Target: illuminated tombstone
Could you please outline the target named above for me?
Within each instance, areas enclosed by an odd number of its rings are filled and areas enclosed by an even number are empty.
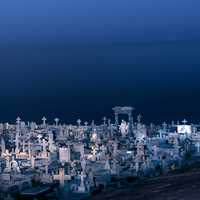
[[[59,159],[61,163],[63,163],[70,162],[71,158],[70,157],[70,148],[69,147],[65,148],[67,147],[61,147],[63,148],[59,148]]]
[[[186,137],[190,137],[192,133],[192,126],[191,125],[187,125],[187,121],[185,119],[181,122],[184,124],[180,125],[177,125],[177,132],[183,136]]]
[[[91,137],[91,141],[93,142],[97,142],[98,137],[97,134],[96,129],[94,129],[94,130]]]

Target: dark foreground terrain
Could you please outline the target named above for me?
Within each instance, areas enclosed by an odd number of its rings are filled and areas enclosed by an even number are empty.
[[[200,200],[200,171],[193,171],[191,172],[187,172],[179,174],[173,174],[166,176],[159,177],[141,181],[141,183],[130,183],[127,185],[118,189],[108,190],[97,195],[92,197],[91,200],[104,200],[102,199],[111,200],[131,200],[129,199],[138,200]]]

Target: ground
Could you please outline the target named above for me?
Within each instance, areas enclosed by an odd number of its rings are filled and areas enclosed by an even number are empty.
[[[91,200],[103,200],[101,199],[108,200],[200,200],[200,171],[193,171],[191,172],[187,172],[179,174],[174,174],[150,179],[141,181],[141,183],[132,183],[127,186],[123,187],[119,189],[108,190],[97,195],[92,197]]]

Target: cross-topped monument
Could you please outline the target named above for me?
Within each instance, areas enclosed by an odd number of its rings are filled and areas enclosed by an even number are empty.
[[[46,120],[48,120],[44,117],[42,118],[43,126],[47,125],[46,124]]]
[[[77,121],[78,126],[82,125],[81,124],[81,120],[79,118]]]
[[[59,118],[55,118],[54,120],[56,124],[56,126],[58,126]]]

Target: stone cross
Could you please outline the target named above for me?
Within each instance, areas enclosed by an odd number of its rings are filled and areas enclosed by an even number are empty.
[[[181,122],[185,125],[187,122],[187,120],[185,119]]]
[[[60,168],[59,170],[59,174],[55,175],[53,175],[53,178],[54,180],[58,180],[60,184],[60,188],[61,186],[63,189],[65,180],[71,180],[71,176],[69,175],[65,175],[65,171],[64,168]]]
[[[77,121],[78,126],[82,125],[81,124],[81,120],[79,118]]]
[[[57,118],[54,119],[54,120],[56,124],[57,127],[58,125],[59,119]]]
[[[43,126],[47,125],[46,124],[46,120],[47,120],[44,116],[42,119],[43,122]]]

